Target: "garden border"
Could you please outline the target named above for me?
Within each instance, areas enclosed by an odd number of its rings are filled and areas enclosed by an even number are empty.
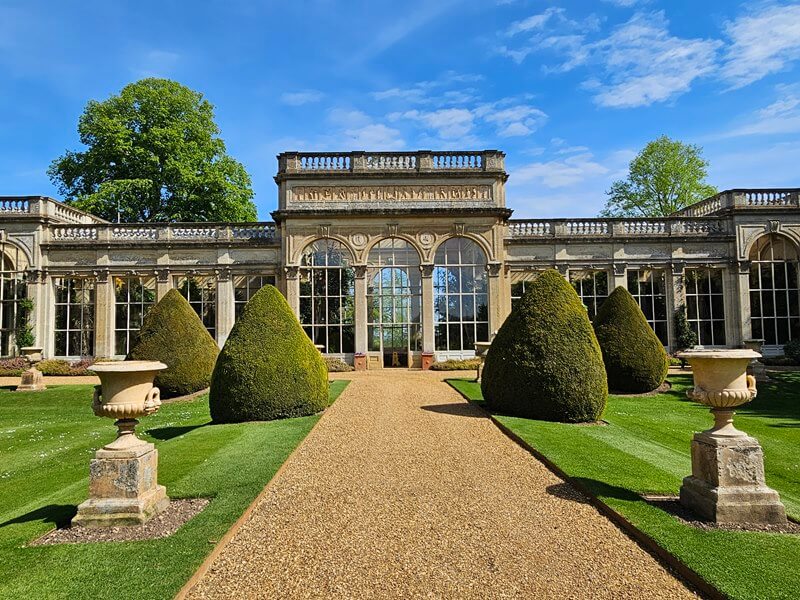
[[[610,520],[627,535],[663,564],[675,573],[703,596],[712,600],[727,600],[728,597],[707,581],[691,568],[661,546],[651,537],[639,529],[631,522],[597,497],[585,486],[571,477],[542,453],[501,422],[482,405],[469,399],[459,390],[446,380],[447,384],[468,402],[481,410],[502,433],[541,462],[549,470],[558,477],[571,485],[585,496],[591,505]]]

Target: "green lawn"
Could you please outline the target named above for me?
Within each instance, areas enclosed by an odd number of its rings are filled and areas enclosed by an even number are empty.
[[[724,593],[734,598],[800,598],[800,535],[721,531],[702,531],[683,525],[673,517],[641,500],[638,494],[644,492],[677,494],[683,477],[691,473],[690,444],[692,432],[709,428],[712,420],[707,408],[686,399],[685,391],[691,384],[691,376],[671,377],[673,387],[670,392],[650,397],[610,397],[603,417],[609,426],[579,426],[538,421],[497,415],[498,420],[543,454],[571,477],[582,483],[604,502],[620,513]],[[735,423],[738,428],[758,438],[764,448],[767,483],[778,490],[790,516],[800,520],[800,373],[783,373],[775,383],[759,384],[759,395],[753,402],[738,411]],[[480,386],[469,380],[449,380],[450,384],[470,400],[482,402]]]
[[[88,493],[88,466],[95,449],[114,438],[113,421],[95,417],[91,410],[92,386],[55,386],[42,393],[19,393],[0,389],[0,598],[147,598],[172,598],[318,420],[315,416],[269,422],[211,426],[206,395],[189,402],[165,403],[157,414],[143,419],[137,431],[143,439],[155,442],[159,452],[159,480],[172,498],[211,497],[211,504],[170,538],[143,542],[81,544],[24,548],[26,543],[53,528],[55,523],[68,522]],[[331,402],[340,394],[348,382],[339,379],[330,385]]]

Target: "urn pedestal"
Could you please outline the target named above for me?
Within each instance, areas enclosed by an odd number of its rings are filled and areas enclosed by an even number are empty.
[[[80,505],[71,524],[92,527],[104,527],[142,524],[166,508],[169,503],[165,488],[157,483],[158,453],[153,444],[139,439],[135,434],[136,418],[155,413],[160,405],[160,392],[152,383],[156,374],[167,367],[163,363],[151,361],[123,361],[125,362],[96,364],[90,368],[100,376],[101,385],[96,387],[92,407],[96,415],[117,419],[118,436],[115,440],[97,451],[90,464],[89,499]]]
[[[491,345],[491,342],[475,342],[474,344],[476,357],[480,360],[476,370],[476,382],[481,384],[483,368],[485,361],[485,357]]]
[[[30,363],[30,368],[23,372],[21,376],[20,384],[16,387],[15,391],[42,391],[47,389],[43,379],[43,374],[36,368],[36,364],[42,360],[42,348],[36,347],[24,347],[20,349],[23,355]]]
[[[748,402],[757,395],[755,377],[745,374],[749,362],[761,355],[750,350],[685,351],[679,355],[689,361],[693,370],[694,388],[686,393],[688,397],[711,407],[715,422],[711,429],[695,434],[691,445],[692,475],[684,479],[680,491],[680,502],[705,520],[719,523],[786,524],[785,510],[777,492],[765,485],[763,453],[758,441],[733,426],[734,408]]]

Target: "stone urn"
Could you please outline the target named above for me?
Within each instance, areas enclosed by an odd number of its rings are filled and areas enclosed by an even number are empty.
[[[476,382],[480,383],[482,379],[482,373],[485,361],[485,357],[491,345],[491,342],[475,342],[474,344],[476,357],[480,359],[477,369]]]
[[[42,353],[43,349],[39,347],[23,347],[19,349],[28,362],[31,367],[22,373],[20,382],[15,391],[41,391],[47,389],[43,379],[43,374],[36,368],[36,364],[42,360]]]
[[[95,415],[114,419],[118,430],[116,439],[97,451],[90,465],[89,499],[80,505],[71,524],[98,527],[141,524],[165,509],[169,502],[165,488],[157,483],[157,471],[158,453],[154,445],[136,437],[135,430],[139,418],[155,413],[161,404],[159,389],[152,384],[157,373],[167,368],[165,364],[154,361],[122,361],[94,364],[88,369],[96,373],[102,382],[95,389],[92,407]]]
[[[757,440],[733,426],[734,409],[752,400],[757,394],[755,377],[746,373],[750,360],[760,357],[758,353],[745,349],[726,350],[693,350],[679,353],[679,357],[686,359],[691,364],[695,386],[686,393],[689,398],[710,407],[714,420],[713,428],[694,435],[691,448],[692,462],[692,475],[684,478],[680,493],[680,502],[704,519],[719,523],[744,523],[777,524],[786,522],[785,510],[777,493],[765,485],[763,452]]]

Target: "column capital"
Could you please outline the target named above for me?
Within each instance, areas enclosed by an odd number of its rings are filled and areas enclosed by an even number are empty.
[[[435,268],[435,264],[421,264],[419,268],[423,278],[430,278],[433,276],[433,272]]]
[[[287,280],[295,280],[299,278],[299,266],[285,266],[284,269],[285,276]]]
[[[496,262],[491,262],[486,265],[486,269],[490,277],[499,277],[502,271],[502,263]]]
[[[354,274],[356,279],[361,279],[365,278],[367,269],[367,265],[355,265],[351,268],[353,268]]]

